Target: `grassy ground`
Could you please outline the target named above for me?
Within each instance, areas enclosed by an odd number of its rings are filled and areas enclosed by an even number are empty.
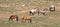
[[[27,0],[0,0],[1,5],[3,3],[9,3],[7,4],[12,3],[15,5],[13,6],[12,4],[12,6],[7,8],[5,7],[0,7],[0,27],[60,27],[60,7],[59,9],[60,4],[57,3],[60,3],[60,1],[56,0],[58,1],[48,0],[31,0],[33,1]],[[42,8],[46,8],[47,7],[48,8],[52,1],[53,2],[54,2],[55,7],[56,5],[56,11],[54,12],[49,12],[44,16],[40,14],[39,16],[37,15],[35,15],[32,19],[32,23],[25,22],[21,22],[21,17],[25,15],[29,15],[28,12],[30,9],[35,7]],[[16,14],[19,16],[19,21],[18,22],[14,21],[8,21],[8,18],[11,17],[9,16],[13,14]],[[20,6],[24,3],[25,4],[27,5],[24,7]],[[47,2],[44,2],[45,1]],[[30,3],[31,3],[31,4],[30,5]],[[15,12],[16,13],[14,13],[14,12]],[[23,2],[23,3],[22,3],[22,2]]]
[[[60,27],[60,13],[56,13],[52,12],[47,15],[45,16],[42,15],[36,16],[35,15],[32,19],[32,23],[25,22],[21,22],[21,17],[18,22],[14,21],[8,21],[8,18],[6,18],[2,20],[0,20],[0,27]],[[48,17],[48,15],[49,15],[49,16]]]

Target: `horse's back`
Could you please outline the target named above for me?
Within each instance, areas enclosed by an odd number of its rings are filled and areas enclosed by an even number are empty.
[[[17,15],[11,15],[10,17],[14,19],[18,17]]]
[[[24,19],[31,19],[31,17],[29,16],[23,16]]]

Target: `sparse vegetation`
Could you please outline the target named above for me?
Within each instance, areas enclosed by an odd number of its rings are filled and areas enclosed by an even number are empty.
[[[4,3],[11,4],[11,7],[6,8],[6,7],[0,7],[0,27],[60,27],[60,8],[57,7],[60,7],[60,0],[56,0],[54,1],[54,0],[32,0],[31,2],[30,0],[0,0],[0,4]],[[46,8],[47,7],[48,8],[50,4],[52,4],[53,1],[53,4],[56,6],[56,11],[55,12],[49,12],[49,13],[48,12],[46,16],[41,15],[41,14],[39,16],[36,15],[32,19],[33,22],[32,23],[24,22],[24,23],[21,22],[21,16],[24,16],[24,15],[30,15],[28,14],[28,10],[30,10],[32,8],[38,7],[40,9],[40,8]],[[9,18],[10,14],[12,14],[13,12],[18,12],[14,14],[17,14],[19,16],[19,22],[16,22],[16,21],[8,21],[8,18]],[[25,4],[27,6],[23,7],[20,5]],[[8,14],[5,13],[9,12]],[[11,11],[12,13],[10,13]],[[10,13],[10,14],[9,14]]]

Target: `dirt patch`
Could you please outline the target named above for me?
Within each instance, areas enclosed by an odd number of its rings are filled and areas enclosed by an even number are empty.
[[[27,15],[29,10],[21,10],[23,11],[12,12],[14,13],[8,12],[0,12],[0,17],[1,19],[8,18],[12,15],[18,15],[21,16],[25,14],[23,13],[27,13]],[[19,14],[20,14],[21,15],[19,15]]]
[[[54,18],[56,17],[49,17],[47,18],[48,22],[55,22],[55,21],[59,22],[60,20],[60,18],[58,17]]]

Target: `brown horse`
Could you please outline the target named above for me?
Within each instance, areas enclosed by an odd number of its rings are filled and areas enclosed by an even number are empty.
[[[17,19],[15,20],[18,21],[18,16],[16,15],[11,15],[9,19],[9,21],[12,20],[13,22],[13,19]]]
[[[32,21],[31,16],[23,16],[22,18],[22,22],[24,19],[24,21],[29,20],[31,24]]]

